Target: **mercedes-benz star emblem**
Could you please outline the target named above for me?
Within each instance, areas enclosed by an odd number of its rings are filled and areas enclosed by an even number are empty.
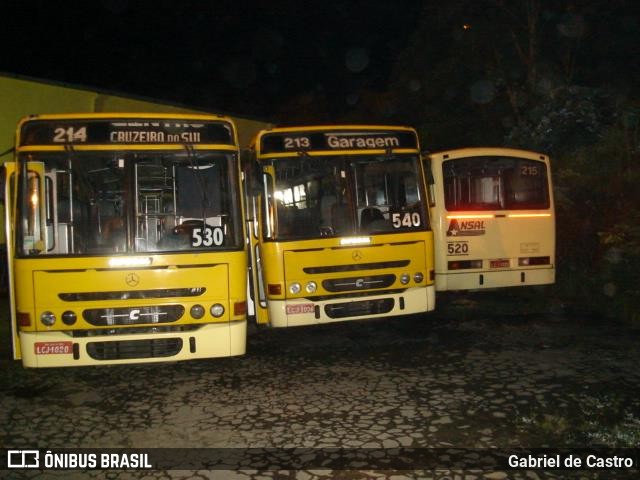
[[[128,286],[133,287],[137,286],[138,285],[140,280],[138,275],[135,273],[128,273],[126,276],[125,281]]]
[[[358,250],[357,250],[352,253],[352,258],[354,261],[358,261],[362,259],[362,255],[360,251]]]

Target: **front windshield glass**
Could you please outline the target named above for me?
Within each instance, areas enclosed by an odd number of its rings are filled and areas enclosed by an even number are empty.
[[[303,154],[298,157],[288,157],[271,161],[276,178],[266,178],[274,188],[270,195],[271,214],[265,216],[273,222],[273,236],[280,240],[305,239],[321,237],[401,232],[427,229],[428,223],[422,200],[421,175],[417,155],[383,155],[313,156]]]
[[[146,152],[62,152],[30,153],[22,156],[18,176],[20,199],[18,206],[21,221],[17,227],[17,251],[24,255],[98,255],[125,252],[129,253],[227,249],[242,247],[241,225],[236,173],[234,167],[235,155],[224,152],[175,150]]]

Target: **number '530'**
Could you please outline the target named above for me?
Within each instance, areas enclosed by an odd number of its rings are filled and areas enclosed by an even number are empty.
[[[204,228],[194,228],[192,232],[192,241],[191,243],[192,247],[198,247],[202,246],[207,247],[214,246],[221,246],[224,241],[224,236],[223,229],[219,227],[206,227]]]
[[[392,223],[394,228],[409,227],[416,227],[420,226],[421,222],[420,214],[416,212],[411,213],[407,212],[403,214],[401,213],[392,213]]]

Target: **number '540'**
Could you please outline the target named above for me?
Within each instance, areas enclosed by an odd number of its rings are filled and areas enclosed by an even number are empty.
[[[421,222],[420,214],[416,212],[411,213],[407,212],[403,214],[399,213],[392,213],[392,223],[394,228],[409,227],[416,227],[420,226]]]

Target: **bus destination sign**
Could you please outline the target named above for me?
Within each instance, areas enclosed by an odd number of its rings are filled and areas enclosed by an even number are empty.
[[[382,130],[378,131],[366,131],[347,130],[343,131],[313,132],[276,132],[263,134],[261,142],[261,154],[306,151],[366,150],[411,149],[419,149],[415,132],[401,130],[397,131]]]
[[[173,119],[147,119],[113,118],[115,119],[79,120],[36,120],[25,122],[21,128],[20,146],[37,145],[59,145],[72,144],[76,145],[115,144],[218,144],[234,145],[232,128],[228,122],[220,121],[203,121],[192,119],[177,120]]]

